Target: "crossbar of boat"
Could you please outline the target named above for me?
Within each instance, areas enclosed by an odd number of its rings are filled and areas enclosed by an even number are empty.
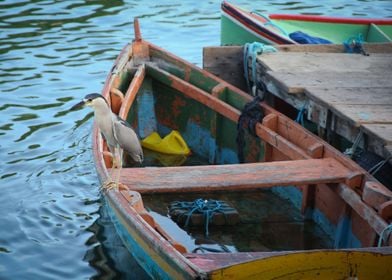
[[[123,172],[120,181],[130,187],[130,189],[143,193],[198,192],[211,191],[239,190],[267,188],[277,186],[283,186],[332,183],[344,183],[346,178],[350,177],[352,172],[332,158],[327,158],[323,159],[317,159],[255,163],[206,166],[155,167],[148,167],[130,170],[130,172]]]

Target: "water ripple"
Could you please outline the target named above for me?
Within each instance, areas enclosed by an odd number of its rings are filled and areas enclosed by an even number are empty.
[[[56,1],[50,0],[6,0],[0,2],[0,93],[1,97],[0,110],[0,157],[3,163],[0,169],[0,279],[54,279],[129,278],[148,279],[126,250],[116,234],[113,226],[102,205],[91,152],[92,113],[88,110],[72,112],[68,109],[87,93],[100,92],[107,73],[123,45],[133,39],[132,21],[135,16],[139,17],[144,38],[196,64],[201,65],[202,46],[219,44],[220,1],[167,0],[157,1],[115,0],[111,1],[95,0]],[[248,0],[243,0],[238,3],[245,8],[265,12],[284,12],[392,17],[391,1],[362,1],[358,0],[340,1],[265,1],[261,4]]]

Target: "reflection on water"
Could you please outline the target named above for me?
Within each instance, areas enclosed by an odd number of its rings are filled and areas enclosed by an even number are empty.
[[[100,92],[107,73],[120,49],[132,38],[132,17],[139,16],[144,38],[196,64],[201,64],[202,46],[219,44],[219,11],[220,1],[159,1],[125,1],[81,0],[71,1],[35,0],[6,0],[0,2],[0,156],[0,279],[61,279],[110,278],[119,277],[132,279],[147,277],[135,265],[130,255],[125,252],[112,230],[110,222],[101,211],[101,201],[98,182],[91,153],[91,132],[92,112],[86,111],[69,112],[69,107],[87,93]],[[316,4],[312,1],[266,1],[254,8],[255,0],[234,1],[248,9],[255,9],[260,12],[293,12],[363,16],[392,16],[391,1],[323,1]]]

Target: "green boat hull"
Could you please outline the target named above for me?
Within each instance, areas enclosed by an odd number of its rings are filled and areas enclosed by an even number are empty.
[[[392,19],[376,19],[354,18],[320,16],[300,15],[271,14],[267,16],[262,15],[244,10],[226,2],[222,2],[221,30],[221,45],[241,45],[250,42],[260,42],[266,44],[298,44],[288,34],[299,31],[313,37],[321,38],[329,41],[335,44],[340,44],[352,39],[361,40],[367,43],[385,43],[392,42]]]

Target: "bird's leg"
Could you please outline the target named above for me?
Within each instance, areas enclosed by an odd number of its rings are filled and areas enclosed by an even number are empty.
[[[120,148],[113,148],[114,152],[113,154],[112,152],[113,162],[112,167],[109,176],[108,181],[101,187],[105,190],[113,189],[114,188],[118,189],[122,166],[122,158],[123,150]]]
[[[109,151],[104,151],[101,153],[105,156],[107,156],[111,158],[112,160],[112,168],[114,168],[115,164],[115,156],[113,152],[112,153],[112,149],[109,149]],[[112,173],[112,171],[111,171],[108,177],[108,180],[111,181]]]
[[[120,178],[121,174],[122,165],[123,155],[123,150],[121,148],[117,148],[118,154],[118,166],[116,167],[117,171],[115,175],[116,175],[115,180],[115,184],[117,188],[119,185]]]
[[[115,172],[115,169],[117,165],[116,152],[116,148],[108,145],[108,151],[104,151],[103,154],[111,157],[112,159],[112,166],[110,172],[109,171],[108,177],[106,181],[101,187],[102,190],[106,190],[111,189],[115,187],[115,183],[113,179],[112,179]]]

